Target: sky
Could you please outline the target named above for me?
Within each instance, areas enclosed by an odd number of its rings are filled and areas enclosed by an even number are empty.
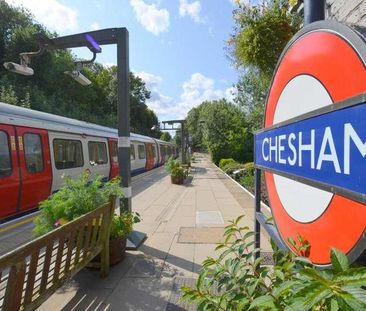
[[[22,5],[33,13],[37,21],[45,25],[49,30],[57,32],[60,36],[106,28],[125,27],[129,30],[130,62],[130,70],[142,78],[151,92],[151,97],[146,104],[156,113],[160,121],[185,118],[188,111],[193,107],[198,106],[202,101],[217,99],[224,97],[231,100],[235,91],[233,85],[237,82],[238,74],[229,61],[225,48],[226,42],[233,30],[234,24],[232,14],[235,4],[235,0],[87,0],[6,0],[9,4]],[[116,51],[115,46],[102,46],[102,53],[98,55],[96,61],[107,66],[116,64]],[[89,49],[83,48],[72,50],[76,56],[82,58],[91,58]]]

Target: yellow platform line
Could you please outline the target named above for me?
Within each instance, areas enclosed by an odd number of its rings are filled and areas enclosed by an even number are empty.
[[[0,233],[3,233],[16,228],[21,226],[34,220],[37,216],[33,216],[29,218],[23,220],[7,226],[4,228],[0,228]]]

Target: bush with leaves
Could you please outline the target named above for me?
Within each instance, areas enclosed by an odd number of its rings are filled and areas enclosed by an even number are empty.
[[[245,168],[245,165],[241,163],[237,162],[231,162],[227,164],[221,169],[227,174],[230,175],[232,175],[235,171],[240,170]]]
[[[52,230],[56,227],[81,216],[99,207],[108,202],[109,198],[113,195],[119,197],[123,197],[123,192],[120,186],[120,179],[116,178],[103,184],[101,176],[97,176],[94,180],[90,180],[90,174],[84,173],[78,179],[65,178],[65,185],[57,192],[52,195],[46,200],[40,203],[40,214],[35,220],[35,227],[32,233],[36,236],[42,235]]]
[[[183,299],[198,304],[198,310],[221,310],[225,311],[234,310],[333,310],[366,310],[366,267],[350,267],[347,257],[335,248],[331,250],[331,255],[332,268],[322,269],[312,264],[307,258],[297,256],[291,252],[279,250],[272,241],[274,267],[263,265],[264,258],[255,256],[261,250],[254,248],[253,238],[255,234],[246,227],[239,226],[242,215],[225,228],[225,241],[215,248],[221,251],[220,256],[216,259],[210,257],[205,260],[195,288],[183,287]],[[289,241],[299,254],[305,255],[310,247],[299,236],[297,244],[294,240]]]
[[[174,160],[171,156],[167,161],[165,165],[165,167],[167,171],[171,176],[176,177],[184,177],[185,175],[184,169],[183,168],[179,160]]]
[[[219,163],[219,168],[222,169],[228,164],[232,163],[236,163],[236,161],[234,159],[230,158],[224,158],[220,160]]]
[[[135,223],[139,223],[141,220],[140,214],[136,212],[131,212],[125,211],[127,212],[124,212],[120,215],[115,215],[112,219],[111,227],[110,228],[110,240],[123,238],[129,235],[133,230],[133,226]]]
[[[233,13],[235,24],[234,32],[228,42],[228,46],[235,63],[239,67],[247,68],[250,67],[259,69],[259,73],[265,78],[270,78],[280,55],[287,43],[301,27],[302,19],[295,13],[290,13],[288,0],[262,0],[253,5],[246,2],[238,2],[238,6]]]

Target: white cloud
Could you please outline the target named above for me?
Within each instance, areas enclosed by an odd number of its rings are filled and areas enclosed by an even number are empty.
[[[93,30],[99,30],[101,28],[99,24],[96,22],[95,22],[91,24],[90,28]]]
[[[180,0],[179,11],[180,16],[184,17],[185,15],[189,16],[197,23],[202,22],[203,20],[200,16],[201,9],[201,5],[200,1],[195,1],[191,3],[188,3],[187,0]]]
[[[140,72],[135,74],[145,81],[147,87],[151,92],[151,98],[147,101],[147,105],[158,115],[159,120],[166,120],[167,118],[180,119],[185,118],[189,110],[205,101],[215,100],[225,98],[229,101],[233,101],[232,100],[236,91],[234,87],[230,87],[225,90],[217,89],[215,87],[215,81],[207,77],[200,73],[195,73],[191,75],[190,79],[182,83],[182,92],[178,101],[177,101],[172,98],[161,93],[160,89],[160,85],[163,80],[161,77],[150,73]]]
[[[171,113],[172,109],[174,106],[174,100],[170,97],[162,94],[159,90],[159,86],[162,81],[162,77],[149,73],[143,72],[134,73],[138,76],[144,81],[147,87],[151,92],[151,96],[149,100],[147,100],[147,106],[151,109],[158,115],[159,119],[163,118]]]
[[[17,6],[22,5],[31,12],[35,16],[36,20],[43,24],[50,29],[55,30],[59,32],[63,32],[68,30],[72,31],[78,29],[78,23],[77,18],[78,14],[77,10],[74,9],[62,4],[57,0],[5,0],[10,4]]]
[[[169,27],[169,12],[165,9],[161,9],[157,8],[156,4],[147,4],[142,0],[130,0],[130,4],[134,11],[137,19],[142,26],[148,31],[154,34],[154,35],[158,35],[162,32],[166,32]]]

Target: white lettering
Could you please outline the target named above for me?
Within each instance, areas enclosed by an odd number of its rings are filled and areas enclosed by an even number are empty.
[[[356,132],[353,127],[350,123],[346,123],[344,126],[344,174],[350,174],[350,142],[352,138],[352,140],[359,151],[364,158],[366,155],[366,143],[363,143]]]
[[[291,149],[293,156],[291,160],[290,155],[287,160],[288,160],[288,162],[291,166],[295,165],[297,158],[297,154],[296,149],[292,142],[292,141],[296,139],[296,135],[294,133],[290,133],[289,137],[288,138],[288,143],[290,149]]]
[[[267,156],[269,155],[265,156],[264,149],[264,145],[265,143],[269,144],[269,140],[266,136],[266,138],[264,138],[262,145],[262,156],[265,161],[268,161],[269,160],[269,156]]]
[[[311,157],[311,168],[314,169],[315,165],[315,131],[313,128],[311,131],[311,140],[310,144],[303,144],[302,141],[302,132],[299,132],[299,166],[302,167],[302,152],[305,151],[310,151]]]
[[[341,173],[341,171],[338,159],[331,130],[329,126],[325,129],[319,156],[316,169],[320,171],[322,164],[323,161],[328,161],[333,162],[334,168],[337,173]],[[330,149],[330,154],[326,154],[325,151],[328,144]]]
[[[282,144],[281,142],[286,139],[286,135],[280,135],[278,139],[278,159],[280,164],[286,164],[286,159],[283,159],[281,156],[281,155],[285,148]]]
[[[279,137],[275,136],[275,145],[272,145],[272,139],[270,136],[269,141],[269,160],[272,161],[272,153],[274,150],[275,156],[275,162],[277,162],[277,147],[278,143],[277,145],[278,138]]]

